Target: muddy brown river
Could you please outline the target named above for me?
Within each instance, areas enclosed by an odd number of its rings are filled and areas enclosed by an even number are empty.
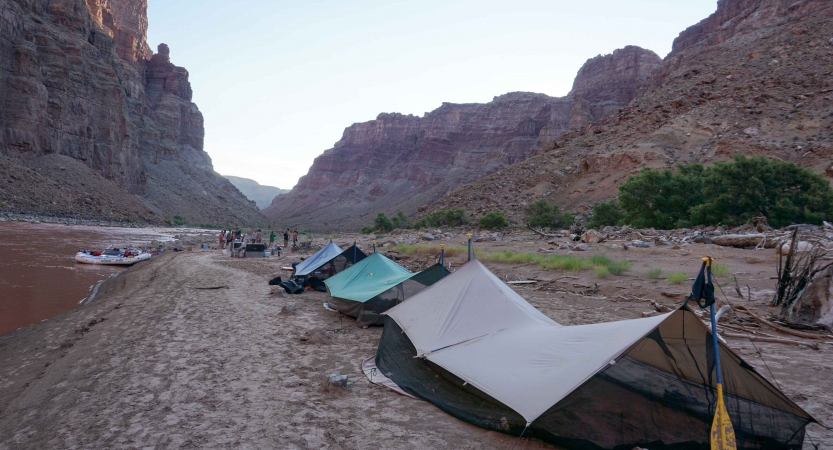
[[[155,239],[161,241],[173,239],[160,230],[124,228],[75,226],[10,222],[0,222],[0,336],[25,326],[38,322],[74,308],[89,294],[91,287],[100,281],[119,273],[125,267],[99,266],[75,263],[74,257],[79,249],[100,250],[110,246],[145,246]]]

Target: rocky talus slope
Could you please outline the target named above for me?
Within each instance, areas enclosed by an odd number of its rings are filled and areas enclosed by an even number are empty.
[[[519,92],[502,95],[485,104],[445,104],[421,117],[398,114],[381,114],[373,121],[355,124],[346,129],[341,140],[316,159],[308,174],[304,176],[290,193],[276,198],[264,214],[282,223],[312,229],[347,229],[366,225],[378,211],[416,213],[419,207],[428,204],[468,182],[525,159],[538,149],[547,147],[556,138],[571,129],[579,128],[616,112],[631,101],[662,61],[654,52],[631,46],[589,60],[579,72],[571,93],[561,99],[542,94]]]
[[[833,2],[822,0],[784,1],[776,0],[721,0],[715,14],[682,32],[660,68],[654,73],[646,90],[614,115],[557,138],[552,145],[527,160],[476,181],[452,193],[430,206],[430,210],[463,207],[476,217],[491,209],[503,209],[520,224],[524,221],[523,206],[537,198],[545,198],[574,211],[588,211],[594,203],[616,196],[618,184],[644,167],[665,168],[694,161],[705,163],[732,158],[733,154],[759,155],[791,161],[833,178],[833,27]]]
[[[225,178],[229,180],[236,188],[248,198],[256,203],[259,208],[263,209],[269,207],[276,196],[290,192],[288,190],[266,185],[261,185],[255,180],[227,175]]]
[[[203,118],[192,99],[187,70],[171,64],[168,49],[163,43],[155,56],[147,44],[147,0],[0,0],[0,205],[0,210],[58,215],[158,222],[177,215],[191,222],[252,223],[264,221],[257,208],[226,180],[214,172],[208,155],[203,151]]]

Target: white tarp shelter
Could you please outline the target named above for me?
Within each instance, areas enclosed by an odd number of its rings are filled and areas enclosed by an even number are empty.
[[[709,329],[688,308],[649,318],[565,327],[544,316],[477,261],[472,262],[388,312],[374,367],[368,360],[364,371],[375,376],[371,381],[388,385],[393,382],[400,391],[429,401],[458,418],[483,427],[516,435],[529,426],[527,434],[573,449],[603,449],[630,446],[695,446],[708,442],[714,398],[714,380]],[[800,449],[806,425],[815,420],[726,347],[721,346],[726,402],[738,435],[739,448]]]

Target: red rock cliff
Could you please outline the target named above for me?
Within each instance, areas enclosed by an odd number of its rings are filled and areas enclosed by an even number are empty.
[[[203,222],[235,221],[252,222],[261,220],[257,209],[230,184],[213,171],[210,159],[203,149],[203,119],[197,107],[191,101],[191,89],[187,71],[170,63],[168,46],[161,45],[159,54],[153,56],[146,41],[148,23],[146,0],[2,0],[0,5],[0,156],[10,158],[11,163],[31,167],[33,158],[55,154],[72,158],[112,183],[113,187],[141,196],[147,208],[161,217],[182,216],[188,220]],[[50,178],[60,181],[60,173]]]
[[[541,94],[518,92],[502,95],[485,104],[445,104],[421,117],[398,114],[380,114],[375,120],[350,126],[336,145],[317,158],[307,174],[289,194],[278,197],[263,213],[284,223],[315,229],[333,229],[354,228],[368,224],[378,211],[415,213],[418,208],[473,180],[529,157],[534,151],[551,145],[554,139],[569,130],[610,115],[629,103],[661,59],[653,52],[636,47],[627,47],[614,53],[589,60],[579,72],[572,92],[565,98],[556,98]]]

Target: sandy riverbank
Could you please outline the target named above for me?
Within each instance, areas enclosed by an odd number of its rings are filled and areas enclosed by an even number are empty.
[[[370,383],[360,374],[360,361],[374,353],[382,329],[359,329],[349,320],[322,308],[326,293],[307,292],[298,296],[272,295],[266,281],[285,261],[274,259],[229,260],[216,251],[165,254],[129,270],[103,285],[93,303],[0,340],[0,449],[35,448],[198,448],[355,449],[378,448],[417,449],[510,449],[515,441],[512,437],[486,431],[454,419],[428,403],[407,398]],[[672,305],[680,301],[660,294],[682,294],[689,286],[669,286],[662,280],[649,280],[645,275],[650,266],[680,267],[680,251],[647,249],[615,254],[634,261],[634,268],[624,276],[599,280],[586,271],[558,282],[575,291],[574,285],[599,283],[600,291],[591,298],[553,291],[539,285],[518,285],[518,292],[549,316],[565,325],[635,318],[652,308],[644,301],[612,301],[619,295],[656,299]],[[817,418],[828,424],[833,416],[833,345],[820,345],[818,351],[804,346],[758,343],[783,390]],[[749,251],[713,249],[756,290],[767,284],[770,266],[743,262]],[[498,275],[508,279],[536,277],[556,279],[566,274],[522,265],[489,264]],[[768,374],[748,340],[732,339],[728,343],[763,374]],[[822,448],[833,446],[833,434],[812,424],[807,431]],[[326,389],[325,380],[332,373],[349,374],[352,384],[346,389]],[[494,249],[536,247],[535,243],[490,243]],[[518,449],[557,448],[524,439]],[[288,303],[298,307],[294,314],[280,314]],[[197,288],[228,286],[214,291]]]

